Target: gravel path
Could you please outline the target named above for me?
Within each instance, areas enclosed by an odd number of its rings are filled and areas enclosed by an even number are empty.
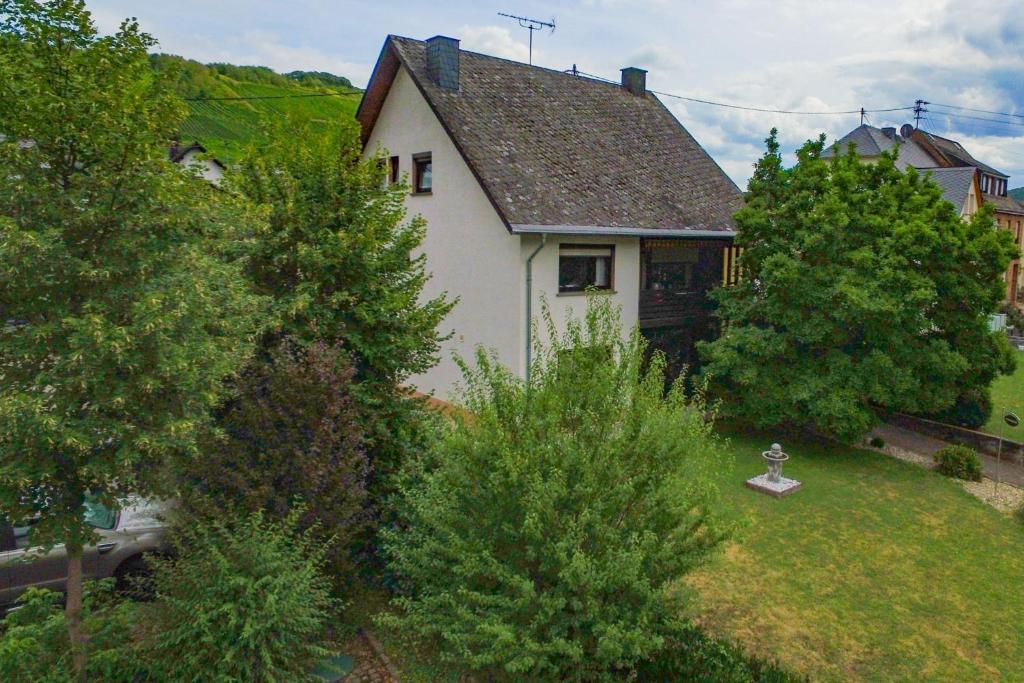
[[[985,475],[980,482],[955,480],[969,492],[1002,512],[1010,513],[1024,506],[1024,467],[1004,462],[1000,463],[994,458],[979,453]],[[869,448],[896,458],[932,469],[936,467],[931,454],[949,443],[893,425],[884,424],[872,431],[868,438],[879,437],[885,441],[885,446],[881,449]]]

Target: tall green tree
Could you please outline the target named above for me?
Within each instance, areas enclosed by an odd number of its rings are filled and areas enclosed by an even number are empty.
[[[762,426],[803,425],[847,439],[858,438],[875,423],[875,408],[930,414],[952,407],[959,398],[986,392],[996,375],[1012,371],[1014,360],[1005,336],[991,333],[987,317],[997,310],[1003,294],[1003,272],[1016,252],[1010,232],[997,230],[987,207],[965,221],[936,184],[913,168],[901,173],[890,154],[873,164],[862,163],[853,151],[822,159],[824,137],[801,146],[796,166],[784,169],[774,129],[749,184],[745,207],[736,214],[742,269],[741,284],[716,291],[723,331],[719,339],[703,345],[704,370],[727,409]]]
[[[364,413],[368,454],[374,467],[373,482],[381,482],[419,437],[409,411],[414,409],[401,387],[411,375],[424,371],[436,362],[442,335],[438,329],[453,304],[444,294],[427,298],[423,292],[429,276],[424,255],[417,253],[425,235],[426,223],[420,216],[407,220],[404,202],[408,189],[404,184],[387,184],[381,159],[363,160],[358,125],[353,121],[334,124],[292,117],[269,124],[267,138],[245,156],[232,180],[234,188],[268,211],[269,220],[256,235],[248,271],[259,292],[273,298],[274,323],[264,342],[269,348],[284,334],[301,343],[323,342],[329,346],[341,345],[351,354],[356,373],[353,391]]]
[[[572,321],[560,335],[545,310],[550,343],[539,345],[528,384],[480,350],[475,368],[465,368],[465,412],[432,458],[406,462],[396,508],[401,511],[401,523],[382,532],[394,572],[404,580],[395,611],[382,619],[430,643],[442,659],[463,668],[498,675],[497,680],[564,681],[612,680],[664,646],[670,620],[682,612],[681,595],[670,586],[703,561],[723,538],[724,527],[715,514],[716,491],[709,474],[721,452],[700,399],[688,400],[681,379],[665,394],[665,359],[659,353],[645,366],[645,342],[637,329],[624,339],[618,310],[604,297],[593,297],[584,320]]]
[[[167,160],[167,145],[185,111],[151,69],[146,55],[155,41],[129,20],[112,36],[99,36],[82,0],[3,0],[0,4],[0,296],[0,504],[1,513],[13,521],[38,516],[31,533],[32,542],[45,546],[64,544],[68,557],[67,621],[79,676],[84,671],[85,651],[80,629],[82,550],[94,535],[83,519],[82,504],[88,493],[114,508],[125,495],[161,493],[160,466],[169,456],[192,452],[196,431],[217,399],[224,380],[249,358],[264,305],[251,291],[239,262],[227,259],[226,250],[250,219],[243,206]]]

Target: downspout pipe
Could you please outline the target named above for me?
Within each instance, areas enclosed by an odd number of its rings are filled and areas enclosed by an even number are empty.
[[[533,280],[532,271],[533,260],[546,245],[547,234],[542,232],[540,244],[537,247],[528,257],[526,261],[526,297],[525,362],[525,374],[527,386],[529,387],[532,355],[532,284]]]

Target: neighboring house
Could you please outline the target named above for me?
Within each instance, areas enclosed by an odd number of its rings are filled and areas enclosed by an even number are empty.
[[[195,167],[201,177],[215,184],[219,184],[223,178],[225,167],[223,163],[212,157],[208,156],[206,148],[196,141],[188,145],[181,145],[178,141],[174,141],[169,150],[169,158],[173,162]]]
[[[469,358],[478,344],[497,352],[500,361],[524,377],[529,363],[529,321],[539,313],[541,297],[545,297],[560,328],[572,311],[581,315],[588,286],[602,290],[621,306],[624,325],[637,325],[677,362],[693,361],[693,341],[713,333],[706,291],[737,276],[733,214],[742,204],[740,190],[645,85],[646,71],[624,68],[620,85],[461,50],[458,40],[441,36],[424,41],[388,36],[357,113],[366,157],[385,154],[392,183],[409,178],[408,211],[428,220],[423,249],[432,278],[424,294],[429,297],[444,291],[459,301],[443,326],[454,331],[436,367],[412,380],[419,390],[448,398],[461,376],[451,354]]]
[[[834,146],[824,152],[823,156],[829,156],[853,146],[860,157],[866,161],[877,161],[882,152],[890,152],[898,148],[897,166],[903,169],[913,167],[932,176],[933,180],[943,189],[943,196],[958,208],[963,219],[971,218],[984,203],[993,205],[997,227],[1011,230],[1019,247],[1024,251],[1024,206],[1007,195],[1008,176],[971,156],[958,142],[916,128],[909,124],[902,125],[898,134],[895,128],[877,128],[862,124],[836,142]],[[1020,292],[1024,284],[1024,265],[1021,260],[1015,260],[1009,266],[1005,275],[1007,301],[1024,305]]]

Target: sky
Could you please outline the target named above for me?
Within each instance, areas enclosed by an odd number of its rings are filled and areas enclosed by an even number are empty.
[[[958,140],[975,157],[1011,176],[1010,187],[1024,186],[1024,0],[883,0],[570,0],[550,2],[531,0],[289,0],[86,0],[100,31],[113,32],[124,17],[133,16],[160,41],[160,50],[198,60],[263,65],[279,71],[322,70],[349,77],[356,85],[365,86],[387,33],[423,39],[439,34],[460,38],[462,48],[526,62],[528,33],[498,11],[555,22],[557,30],[534,33],[533,61],[536,65],[562,70],[570,68],[616,80],[623,66],[647,68],[649,90],[758,108],[827,112],[912,106],[917,98],[930,102],[920,127]],[[858,126],[860,115],[784,115],[737,110],[662,97],[663,101],[740,187],[744,188],[770,129],[777,126],[783,150],[791,153],[804,141],[825,132],[831,141]],[[912,111],[868,113],[868,123],[881,127],[913,122]],[[940,105],[1013,114],[1001,116]]]

